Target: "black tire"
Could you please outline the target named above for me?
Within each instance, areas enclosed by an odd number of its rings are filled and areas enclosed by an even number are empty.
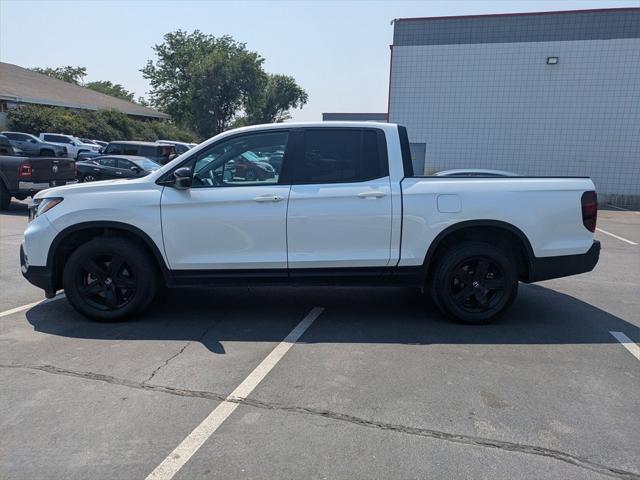
[[[92,182],[97,180],[93,175],[89,174],[82,175],[81,182]]]
[[[257,180],[257,176],[255,171],[248,169],[245,173],[245,180],[250,182],[255,181]]]
[[[11,203],[11,195],[10,193],[4,184],[4,183],[1,179],[0,182],[0,210],[6,210],[10,207]]]
[[[510,307],[517,295],[518,287],[518,278],[515,261],[512,256],[501,249],[490,244],[470,241],[451,247],[438,258],[430,282],[430,292],[434,304],[446,315],[466,324],[484,324],[496,319]]]
[[[63,286],[68,300],[77,311],[90,318],[100,321],[109,322],[126,320],[147,308],[155,296],[158,276],[153,262],[145,250],[132,241],[123,238],[111,237],[100,237],[85,243],[75,250],[66,262],[63,274]]]
[[[40,152],[40,156],[51,156],[51,157],[55,156],[55,154],[53,150],[49,149],[42,149]]]

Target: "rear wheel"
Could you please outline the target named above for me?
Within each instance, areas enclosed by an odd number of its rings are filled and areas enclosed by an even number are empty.
[[[245,180],[248,181],[254,181],[257,179],[257,175],[256,174],[253,170],[247,169],[245,173]]]
[[[152,261],[147,253],[135,243],[126,239],[110,237],[100,237],[80,246],[67,260],[63,274],[63,286],[68,299],[74,308],[85,316],[101,321],[116,321],[123,320],[144,310],[154,298],[157,287],[157,275]]]
[[[11,196],[8,190],[4,184],[2,180],[0,180],[0,210],[4,210],[8,209],[11,203]]]
[[[89,174],[85,174],[82,178],[82,182],[91,182],[96,181],[96,179],[93,175]]]
[[[430,289],[434,304],[445,314],[464,323],[475,324],[488,323],[504,313],[516,298],[518,287],[518,279],[515,260],[502,250],[489,244],[478,242],[464,242],[447,250],[437,261],[431,282]]]

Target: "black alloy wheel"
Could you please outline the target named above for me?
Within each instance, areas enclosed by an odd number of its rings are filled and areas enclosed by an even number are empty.
[[[504,274],[499,264],[490,258],[484,257],[472,257],[462,261],[451,273],[448,284],[449,294],[456,305],[463,310],[474,313],[482,312],[490,309],[500,302],[505,293],[506,285]]]
[[[474,324],[487,323],[497,318],[507,310],[517,296],[518,286],[518,276],[516,260],[508,250],[483,242],[466,241],[451,246],[437,258],[428,282],[429,289],[434,304],[446,315],[463,323]]]
[[[77,289],[80,295],[87,304],[99,310],[115,310],[125,307],[135,295],[137,290],[137,281],[132,272],[131,268],[120,255],[97,255],[85,259],[77,271],[76,282]]]
[[[62,284],[68,300],[77,311],[88,317],[101,321],[118,321],[128,319],[144,310],[152,301],[163,278],[153,257],[140,242],[117,236],[101,236],[87,242],[76,248],[66,261],[62,277]]]

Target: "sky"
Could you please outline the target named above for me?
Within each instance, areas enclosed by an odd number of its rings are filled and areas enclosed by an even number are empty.
[[[0,0],[0,61],[27,67],[86,66],[88,74],[84,81],[107,80],[120,84],[139,95],[147,96],[149,87],[139,70],[150,60],[155,59],[152,47],[162,42],[163,34],[180,29],[191,32],[196,29],[215,36],[228,34],[265,58],[264,68],[267,72],[291,75],[309,93],[309,101],[303,109],[292,112],[294,121],[321,121],[322,112],[387,112],[389,49],[393,35],[391,21],[395,18],[626,7],[640,7],[640,0],[517,0],[329,1],[206,1],[152,0],[130,1],[117,0],[57,1]]]

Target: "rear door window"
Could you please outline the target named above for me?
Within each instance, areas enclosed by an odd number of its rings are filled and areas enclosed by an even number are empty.
[[[140,146],[138,155],[145,157],[156,157],[160,155],[159,153],[162,147],[150,146]]]
[[[122,154],[122,146],[123,145],[119,144],[109,143],[105,149],[105,153],[109,154],[118,155]]]
[[[138,145],[132,145],[126,144],[122,146],[122,154],[125,155],[140,155],[140,152],[145,148]]]
[[[97,162],[102,166],[112,168],[116,168],[117,160],[118,159],[112,158],[102,158]]]
[[[386,158],[386,144],[384,140],[384,134],[380,131],[373,129],[322,128],[305,130],[302,140],[302,147],[300,153],[296,158],[294,172],[294,184],[314,184],[362,182],[388,176],[388,166]]]
[[[61,143],[70,144],[71,140],[64,136],[58,135],[44,135],[44,140],[47,141],[57,143]]]

